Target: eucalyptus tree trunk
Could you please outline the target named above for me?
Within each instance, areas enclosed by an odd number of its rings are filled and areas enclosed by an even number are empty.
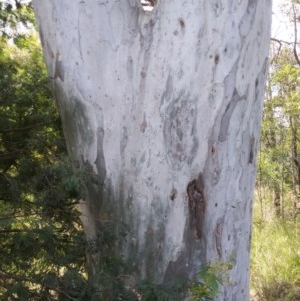
[[[268,54],[271,14],[271,0],[238,0],[158,1],[151,12],[145,12],[139,0],[80,1],[76,0],[33,0],[48,71],[52,79],[69,151],[74,161],[80,168],[89,170],[94,176],[85,178],[86,193],[82,208],[85,231],[88,238],[95,239],[101,234],[101,221],[109,219],[127,225],[126,239],[117,248],[120,255],[135,262],[136,270],[130,276],[132,285],[141,278],[168,287],[174,277],[193,279],[202,265],[229,263],[228,280],[221,288],[220,300],[248,300],[249,263],[252,202],[256,168],[256,159],[260,128],[262,103]],[[90,279],[97,279],[99,255],[97,252],[89,256]]]

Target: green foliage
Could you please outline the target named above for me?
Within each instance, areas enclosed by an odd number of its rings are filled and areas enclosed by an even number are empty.
[[[262,131],[259,158],[259,165],[257,181],[257,203],[254,209],[254,219],[251,256],[251,284],[252,290],[260,300],[269,301],[284,301],[299,300],[300,283],[299,224],[299,216],[298,215],[300,206],[300,156],[299,152],[300,146],[300,92],[299,88],[300,80],[300,66],[295,57],[293,45],[284,44],[271,46],[276,50],[270,59],[270,64],[263,116]]]
[[[297,205],[297,200],[300,195],[300,156],[299,152],[300,146],[300,134],[299,130],[300,126],[300,94],[298,87],[300,83],[300,70],[294,58],[293,50],[285,46],[281,51],[277,52],[272,59],[268,78],[268,82],[263,115],[262,131],[260,144],[259,163],[257,182],[261,190],[264,186],[274,193],[274,202],[277,206],[276,210],[277,215],[280,213],[284,219],[284,213],[290,210],[285,210],[283,200],[293,194],[294,204],[288,202],[290,208]]]
[[[188,293],[192,296],[192,301],[207,300],[214,300],[217,296],[219,292],[219,286],[223,283],[222,276],[227,269],[227,266],[224,272],[223,265],[217,264],[219,265],[209,265],[203,266],[198,275],[198,281],[194,282]],[[219,272],[222,270],[222,273]]]
[[[90,300],[92,290],[88,283],[85,257],[86,243],[77,207],[83,189],[81,185],[84,174],[75,174],[67,155],[59,117],[51,91],[37,38],[33,35],[29,38],[15,37],[16,45],[10,45],[4,36],[0,41],[0,235],[0,300],[43,300]]]

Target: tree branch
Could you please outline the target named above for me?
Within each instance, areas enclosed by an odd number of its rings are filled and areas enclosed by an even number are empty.
[[[275,38],[272,38],[271,36],[271,40],[280,44],[280,45],[285,44],[290,45],[294,43],[295,42],[290,42],[283,40]]]

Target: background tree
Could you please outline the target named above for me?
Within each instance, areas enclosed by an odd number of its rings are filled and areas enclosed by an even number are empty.
[[[103,231],[103,221],[115,221],[120,237],[127,225],[125,238],[115,245],[115,252],[133,263],[131,272],[126,278],[128,286],[134,287],[139,280],[146,279],[172,291],[176,289],[176,279],[193,279],[201,266],[213,262],[229,262],[228,283],[221,287],[220,300],[227,299],[247,300],[252,198],[255,176],[255,163],[268,52],[271,12],[271,1],[199,1],[195,2],[177,1],[158,1],[151,13],[144,11],[140,1],[45,1],[33,1],[48,70],[58,103],[69,151],[77,168],[90,170],[96,177],[85,180],[85,197],[81,209],[85,217],[84,226],[87,237],[97,243]],[[90,279],[99,292],[93,296],[94,300],[106,300],[101,291],[102,284],[99,280],[102,252],[97,248],[88,254]]]
[[[260,193],[263,187],[267,187],[273,192],[275,209],[277,215],[281,215],[283,218],[288,215],[295,217],[298,211],[300,185],[299,140],[300,139],[298,130],[299,126],[299,68],[298,49],[297,26],[295,25],[294,36],[294,41],[290,42],[277,39],[272,39],[271,50],[268,87],[266,95],[262,130],[261,149],[259,160],[259,174],[258,176]],[[297,24],[296,9],[293,4],[292,17],[293,23]]]
[[[299,48],[297,33],[298,20],[297,6],[294,1],[286,1],[282,13],[285,18],[284,28],[291,28],[283,37],[278,36],[272,37],[267,86],[265,101],[259,157],[259,170],[257,180],[257,194],[259,198],[259,206],[254,207],[253,235],[251,257],[251,286],[255,295],[253,300],[268,301],[277,301],[298,300],[300,291],[299,222],[299,170],[298,160],[299,156],[299,66],[298,52]]]

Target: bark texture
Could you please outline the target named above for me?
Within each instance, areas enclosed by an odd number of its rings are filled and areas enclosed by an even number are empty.
[[[126,224],[128,229],[125,243],[119,248],[122,255],[136,262],[136,273],[132,275],[133,281],[143,278],[169,286],[173,277],[193,278],[202,264],[223,262],[230,263],[232,267],[228,272],[228,282],[221,289],[220,300],[248,300],[248,291],[252,201],[256,167],[256,161],[270,32],[271,0],[214,0],[184,1],[160,0],[151,13],[143,11],[140,1],[134,0],[87,1],[47,0],[34,0],[34,5],[46,62],[53,84],[70,153],[79,167],[89,169],[98,181],[86,180],[86,198],[82,206],[87,236],[93,239],[101,229],[101,220],[108,218]],[[92,276],[97,274],[97,256],[90,260]]]

